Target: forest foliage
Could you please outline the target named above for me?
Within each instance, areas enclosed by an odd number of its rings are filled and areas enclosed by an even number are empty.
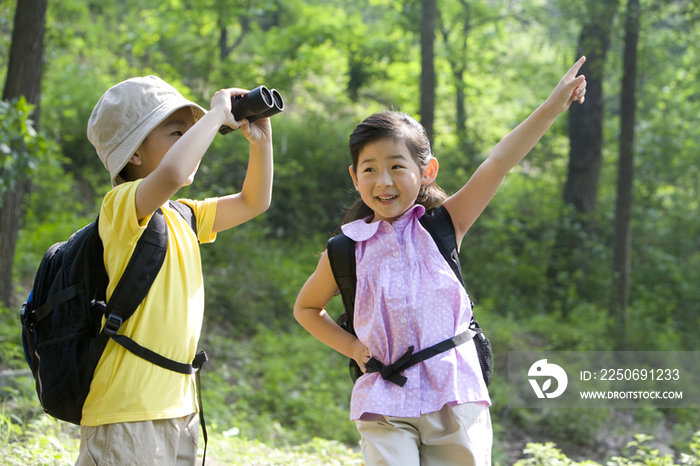
[[[318,437],[354,444],[358,436],[347,416],[350,386],[344,359],[299,330],[291,311],[296,295],[354,196],[349,172],[348,136],[356,124],[371,113],[393,107],[419,117],[420,41],[420,2],[391,0],[77,0],[48,3],[40,130],[27,129],[25,142],[44,148],[31,168],[32,190],[26,200],[13,272],[18,303],[26,297],[38,264],[47,247],[94,219],[110,181],[84,132],[93,105],[107,88],[128,77],[156,74],[205,107],[217,88],[275,86],[285,98],[286,110],[272,119],[276,168],[271,209],[264,215],[219,236],[214,244],[202,246],[207,306],[202,343],[213,359],[203,378],[206,406],[214,433],[238,431],[246,439],[297,445]],[[611,412],[511,410],[507,406],[505,372],[508,350],[605,350],[613,347],[607,328],[611,287],[625,1],[620,3],[605,67],[603,165],[592,229],[575,222],[562,196],[569,162],[568,116],[563,114],[525,160],[506,179],[495,198],[465,238],[460,251],[464,275],[478,318],[495,346],[497,374],[491,389],[497,461],[508,463],[507,441],[524,447],[526,437],[572,449],[584,448],[599,459],[618,447],[601,446],[601,437],[630,435]],[[700,3],[696,0],[641,0],[632,229],[632,272],[626,333],[632,350],[700,350],[700,273],[699,82]],[[435,43],[437,75],[434,152],[440,163],[439,184],[451,193],[460,188],[494,145],[543,101],[575,59],[578,37],[590,3],[584,0],[440,0]],[[194,184],[177,195],[200,198],[221,195],[240,189],[247,162],[247,143],[239,131],[217,137],[204,159]],[[673,434],[667,443],[680,452],[700,425],[698,413],[681,410],[639,410],[625,415],[652,436],[661,424]],[[0,313],[0,369],[25,367],[19,345],[15,308]],[[9,128],[8,104],[3,103],[0,124],[0,190],[9,188],[16,165],[3,139],[19,132]],[[15,1],[0,0],[0,79],[5,76]],[[556,233],[563,228],[579,246],[564,267],[555,260]],[[26,424],[38,414],[37,404],[14,416]],[[29,386],[10,395],[11,404],[32,394]],[[328,311],[336,317],[343,306],[334,299]]]

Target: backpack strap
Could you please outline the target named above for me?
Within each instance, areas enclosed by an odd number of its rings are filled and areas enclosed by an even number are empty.
[[[187,204],[180,202],[170,200],[168,206],[177,211],[185,220],[190,226],[194,232],[196,237],[198,233],[196,219],[193,209]]]
[[[379,372],[382,378],[399,386],[403,387],[408,379],[404,376],[399,374],[412,366],[458,346],[472,339],[474,334],[470,331],[465,332],[440,342],[432,346],[413,354],[414,346],[410,346],[406,352],[395,362],[391,364],[385,365],[380,361],[373,357],[369,359],[366,365],[367,369],[367,373]]]
[[[184,374],[194,374],[206,359],[206,355],[197,355],[192,364],[181,363],[162,356],[140,345],[127,336],[117,334],[122,323],[132,315],[148,293],[152,284],[159,272],[166,254],[168,241],[168,229],[162,210],[158,209],[150,219],[146,228],[139,239],[125,270],[106,306],[104,313],[106,317],[106,323],[100,335],[101,339],[111,338],[116,342],[134,354],[165,369]],[[92,354],[98,361],[101,354],[101,350],[99,354]]]
[[[466,288],[463,278],[454,228],[450,215],[446,208],[442,205],[427,212],[421,217],[420,222],[432,236],[441,253],[455,273],[460,283]],[[485,383],[489,386],[494,370],[493,354],[490,342],[483,332],[474,314],[474,303],[470,301],[472,314],[469,326],[470,331],[475,332],[473,339],[476,347]]]
[[[464,283],[454,227],[449,213],[443,205],[440,206],[427,212],[419,220],[426,230],[430,233],[438,247],[442,255],[446,260],[461,284],[466,290],[466,285]],[[470,326],[471,330],[480,329],[478,322],[475,317],[473,312],[474,304],[470,301],[472,312]]]
[[[353,319],[357,277],[356,275],[355,241],[351,239],[342,232],[329,240],[327,246],[327,252],[333,274],[344,304],[345,312],[338,320],[338,324],[354,335]]]
[[[441,205],[428,211],[418,220],[428,232],[429,232],[437,246],[441,254],[446,260],[458,279],[462,286],[466,288],[463,279],[454,226],[450,215],[445,206]]]
[[[146,296],[155,278],[159,272],[166,254],[168,242],[168,236],[167,225],[162,210],[158,209],[152,216],[138,241],[130,259],[118,283],[107,304],[105,315],[113,315],[122,319],[119,324],[130,317]],[[109,321],[106,327],[110,327]]]

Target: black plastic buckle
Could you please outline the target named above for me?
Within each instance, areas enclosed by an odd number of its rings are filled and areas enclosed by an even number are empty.
[[[123,321],[121,317],[113,314],[109,314],[106,319],[104,330],[106,334],[111,336],[116,334],[120,327]]]
[[[208,361],[208,357],[205,351],[201,350],[198,354],[197,353],[192,363],[192,367],[196,369],[200,369],[203,365],[204,363]]]
[[[37,322],[36,319],[36,313],[33,311],[27,311],[28,302],[24,302],[22,306],[20,312],[20,320],[23,325],[27,327],[35,327]]]

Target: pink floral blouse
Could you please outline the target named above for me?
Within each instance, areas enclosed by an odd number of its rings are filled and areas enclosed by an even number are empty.
[[[392,224],[384,221],[368,223],[366,218],[342,226],[343,232],[356,242],[357,282],[354,325],[357,336],[369,349],[370,355],[385,364],[393,363],[405,353],[409,346],[414,346],[414,353],[468,330],[471,314],[471,307],[469,297],[438,249],[432,238],[419,221],[426,209],[418,204]],[[373,414],[400,417],[415,417],[440,410],[445,404],[460,404],[470,402],[482,402],[490,405],[490,398],[484,382],[474,343],[472,340],[409,368],[401,374],[409,379],[403,387],[384,380],[379,373],[365,374],[355,383],[351,403],[351,419],[371,419]]]

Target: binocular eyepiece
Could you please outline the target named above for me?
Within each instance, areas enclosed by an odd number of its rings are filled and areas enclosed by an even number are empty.
[[[280,93],[275,89],[269,89],[264,86],[260,86],[244,95],[232,96],[232,112],[235,119],[239,121],[245,118],[251,123],[261,118],[270,117],[283,111],[284,107],[284,101]],[[226,134],[234,130],[230,126],[224,125],[218,130],[222,134]]]

